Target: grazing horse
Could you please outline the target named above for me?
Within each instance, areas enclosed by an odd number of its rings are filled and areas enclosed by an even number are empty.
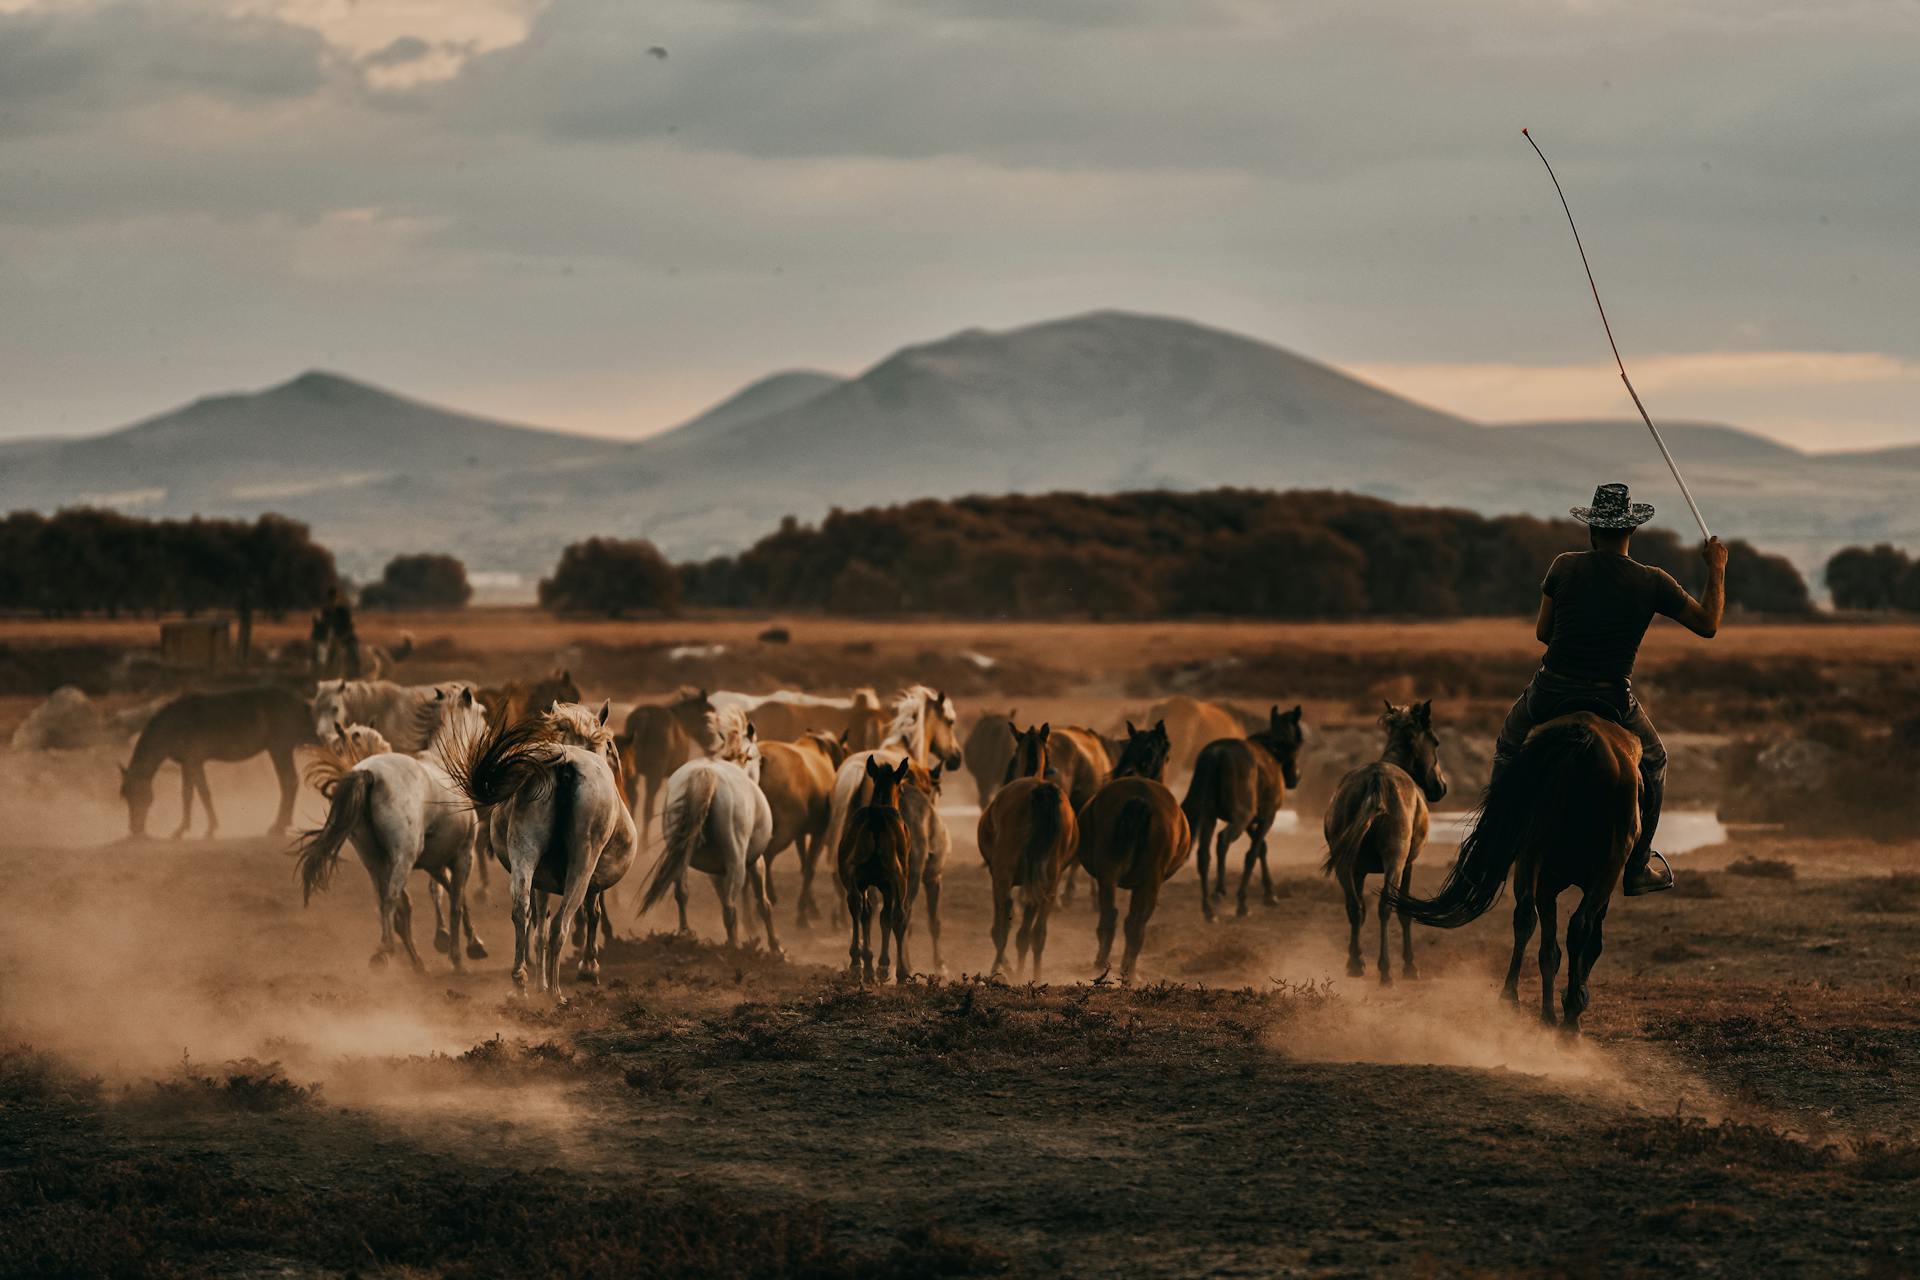
[[[638,854],[639,840],[623,798],[606,705],[597,714],[575,703],[560,703],[537,715],[499,722],[467,743],[452,769],[454,780],[479,817],[482,846],[508,870],[516,946],[512,978],[517,990],[525,991],[529,958],[534,962],[536,987],[557,995],[562,944],[578,915],[585,920],[577,979],[591,984],[599,980],[598,942],[606,892],[622,879]],[[559,910],[550,912],[550,898],[559,897]]]
[[[194,793],[198,792],[205,812],[209,838],[219,827],[204,769],[207,761],[241,761],[263,752],[269,755],[280,784],[280,804],[269,834],[278,834],[288,827],[298,787],[293,750],[319,742],[306,705],[297,695],[283,688],[265,686],[224,692],[183,694],[160,709],[141,731],[128,765],[122,768],[120,795],[128,806],[130,835],[143,838],[153,797],[153,779],[163,762],[176,761],[181,770],[182,798],[180,822],[173,835],[177,840],[188,832]]]
[[[1247,893],[1253,869],[1257,862],[1262,876],[1265,905],[1276,904],[1268,863],[1266,838],[1288,789],[1299,785],[1299,755],[1304,737],[1301,706],[1283,714],[1276,705],[1269,709],[1267,727],[1248,736],[1217,739],[1200,750],[1182,807],[1193,834],[1200,880],[1203,915],[1210,922],[1214,917],[1212,900],[1225,896],[1228,848],[1244,831],[1249,841],[1238,892],[1237,916],[1248,915]],[[1217,878],[1209,892],[1208,871],[1210,854],[1217,864]],[[1213,837],[1216,822],[1222,825],[1216,842]]]
[[[765,856],[770,900],[772,896],[771,866],[776,855],[792,844],[797,850],[802,876],[795,923],[804,928],[819,912],[812,895],[813,879],[826,828],[835,772],[848,753],[838,737],[815,730],[792,742],[761,742],[760,788],[766,795],[772,816],[772,832]]]
[[[1016,712],[1011,710],[1003,714],[996,712],[982,712],[967,734],[962,753],[966,769],[974,781],[979,805],[983,810],[992,801],[994,794],[1002,784],[1013,759],[1013,745],[1017,739]]]
[[[1079,862],[1096,882],[1099,913],[1096,970],[1103,973],[1109,968],[1112,943],[1118,919],[1117,890],[1124,887],[1130,891],[1121,974],[1122,983],[1131,982],[1161,887],[1185,859],[1190,843],[1186,816],[1171,792],[1161,781],[1172,746],[1164,721],[1143,732],[1128,722],[1128,738],[1110,778],[1080,812]]]
[[[651,909],[671,887],[675,893],[681,932],[688,932],[686,876],[689,867],[709,874],[719,897],[729,947],[738,945],[738,907],[749,891],[761,917],[770,954],[784,955],[777,940],[762,864],[772,833],[772,812],[758,781],[763,762],[753,727],[737,707],[710,713],[709,735],[717,748],[714,756],[694,759],[681,766],[669,779],[663,820],[665,847],[647,882],[641,910]]]
[[[1009,777],[980,816],[977,830],[978,846],[991,877],[994,906],[992,933],[996,953],[992,972],[997,975],[1006,972],[1006,944],[1012,921],[1014,890],[1020,889],[1022,915],[1016,942],[1017,966],[1024,967],[1031,946],[1033,981],[1040,978],[1049,915],[1061,876],[1074,857],[1080,835],[1068,793],[1063,783],[1048,779],[1051,729],[1044,724],[1019,733]]]
[[[640,826],[643,840],[649,838],[657,799],[669,776],[687,761],[706,752],[708,745],[708,715],[714,709],[705,690],[681,689],[670,703],[637,705],[628,715],[624,732],[618,741],[622,758],[630,760],[626,799]]]
[[[426,722],[420,713],[422,707],[443,695],[458,696],[462,690],[475,688],[469,682],[457,681],[405,686],[382,680],[342,680],[322,682],[310,704],[313,729],[322,738],[330,737],[340,725],[365,724],[380,732],[398,752],[417,753],[427,746],[420,726]],[[476,692],[475,696],[483,706],[491,706]]]
[[[880,745],[868,751],[853,752],[840,766],[836,774],[825,847],[838,851],[847,819],[860,802],[859,795],[866,785],[865,765],[868,755],[876,755],[889,766],[906,757],[925,769],[937,764],[950,771],[961,766],[961,755],[956,733],[957,713],[949,696],[921,684],[903,689],[894,702],[894,715]]]
[[[1327,810],[1323,824],[1328,850],[1321,871],[1336,877],[1343,890],[1350,926],[1348,975],[1356,977],[1364,975],[1358,934],[1365,915],[1364,880],[1369,873],[1383,875],[1380,915],[1379,978],[1383,986],[1391,983],[1388,943],[1389,901],[1400,901],[1404,977],[1417,977],[1411,934],[1411,921],[1421,918],[1405,904],[1413,869],[1429,830],[1428,804],[1440,801],[1448,791],[1428,701],[1403,708],[1388,703],[1380,721],[1386,732],[1386,744],[1379,761],[1346,774]]]
[[[418,754],[382,753],[360,761],[337,780],[323,827],[307,833],[296,847],[304,901],[328,887],[343,845],[350,840],[373,882],[379,904],[382,940],[371,961],[378,967],[391,959],[397,935],[415,969],[425,969],[411,937],[411,904],[405,887],[412,871],[421,870],[448,892],[450,930],[466,926],[465,886],[473,865],[475,817],[449,773],[445,763],[485,730],[485,714],[469,688],[454,696],[443,695],[418,709],[428,747]],[[483,958],[485,949],[474,937],[467,955]],[[456,970],[464,965],[457,949],[452,957]]]
[[[914,765],[905,757],[891,766],[870,753],[863,764],[870,797],[848,820],[837,854],[837,876],[845,891],[850,922],[850,969],[865,983],[875,982],[872,928],[876,894],[880,901],[884,953],[889,938],[894,945],[895,982],[904,984],[910,975],[905,940],[912,839],[899,805],[899,794]]]
[[[1183,695],[1175,695],[1148,709],[1145,718],[1167,724],[1170,741],[1176,745],[1167,765],[1167,776],[1174,779],[1189,776],[1196,766],[1198,755],[1205,745],[1220,739],[1245,737],[1247,729],[1240,716],[1229,708]]]
[[[1602,927],[1611,897],[1639,833],[1640,743],[1635,734],[1594,714],[1581,712],[1549,720],[1534,729],[1520,752],[1487,789],[1472,830],[1462,842],[1453,868],[1434,899],[1415,899],[1398,890],[1393,896],[1398,909],[1423,924],[1454,929],[1490,909],[1512,870],[1515,892],[1514,949],[1503,991],[1504,999],[1518,1001],[1517,978],[1537,919],[1540,929],[1541,1021],[1554,1024],[1553,994],[1561,953],[1557,932],[1557,897],[1568,888],[1579,888],[1582,896],[1567,925],[1568,980],[1563,1003],[1563,1031],[1575,1036],[1590,1001],[1588,977],[1602,950]]]

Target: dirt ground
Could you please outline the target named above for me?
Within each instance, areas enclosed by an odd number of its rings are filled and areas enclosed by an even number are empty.
[[[1415,930],[1419,978],[1377,983],[1375,920],[1362,933],[1367,976],[1346,976],[1346,922],[1337,891],[1318,875],[1317,811],[1275,839],[1276,902],[1206,926],[1190,862],[1164,893],[1135,988],[1097,983],[1085,893],[1055,913],[1042,985],[987,983],[989,895],[973,844],[970,785],[952,783],[941,976],[916,914],[912,985],[863,990],[845,978],[845,932],[796,929],[794,857],[779,864],[777,926],[789,958],[724,947],[712,889],[695,884],[694,939],[670,936],[671,906],[636,921],[628,887],[603,982],[560,1003],[512,998],[503,876],[476,915],[492,954],[460,973],[431,949],[423,881],[413,893],[427,973],[368,967],[378,930],[371,887],[351,869],[304,909],[284,842],[258,838],[274,809],[265,761],[211,768],[222,838],[127,843],[114,792],[119,749],[0,756],[0,1275],[680,1275],[1920,1275],[1920,845],[1742,830],[1678,858],[1678,892],[1613,904],[1583,1041],[1541,1029],[1531,958],[1517,1009],[1495,999],[1511,941],[1504,907],[1459,932]],[[1174,689],[1306,701],[1310,723],[1363,722],[1380,698],[1442,688],[1445,732],[1480,735],[1537,653],[1522,623],[1069,626],[793,620],[788,644],[757,640],[767,618],[595,623],[479,611],[363,622],[372,639],[415,635],[420,679],[572,667],[590,697],[636,698],[689,681],[749,687],[815,673],[817,689],[932,671],[963,703],[1099,723]],[[1913,627],[1730,627],[1704,675],[1698,645],[1656,628],[1643,663],[1671,737],[1702,739],[1796,715],[1815,680],[1824,702],[1905,697],[1919,667]],[[71,668],[109,706],[152,695],[125,653],[152,643],[152,622],[0,623],[0,737],[37,701],[39,674]],[[1438,842],[1424,853],[1418,885],[1433,887],[1453,852]],[[161,775],[152,829],[172,829],[172,771]],[[296,821],[317,824],[322,801],[307,792]]]

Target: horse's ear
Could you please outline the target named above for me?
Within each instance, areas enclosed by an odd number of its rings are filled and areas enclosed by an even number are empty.
[[[470,685],[462,689],[462,694],[461,701],[463,706],[473,706],[475,701],[474,690]]]
[[[911,762],[910,758],[903,757],[893,771],[893,776],[896,782],[904,782],[910,774],[911,768]]]
[[[1154,728],[1156,732],[1160,733],[1163,737],[1167,736],[1167,732],[1164,719],[1163,718],[1156,721]]]
[[[937,789],[941,781],[944,765],[937,763],[929,769],[929,778],[932,785]]]
[[[445,689],[436,689],[434,701],[442,701],[445,697]]]
[[[131,774],[130,768],[126,766],[119,766],[119,770],[123,784],[130,778]]]
[[[1297,704],[1288,714],[1288,718],[1298,723],[1303,719],[1303,704]]]
[[[757,737],[757,730],[755,725],[750,720],[746,727],[746,739],[749,743],[755,741]]]
[[[839,745],[845,748],[850,748],[850,730],[843,728],[837,739]]]
[[[887,771],[884,766],[879,763],[876,756],[869,754],[865,761],[864,767],[867,778],[876,779],[886,775]]]
[[[1432,703],[1430,699],[1417,705],[1414,709],[1415,717],[1424,725],[1431,725]]]
[[[1138,736],[1139,731],[1129,718],[1125,723],[1129,738]]]
[[[603,701],[603,704],[599,714],[598,721],[602,726],[607,725],[610,715],[610,698]]]
[[[559,674],[558,681],[560,683],[571,684],[570,669],[562,669]]]
[[[1023,737],[1022,732],[1018,729],[1017,724],[1010,719],[1007,726],[1011,735],[1017,744]]]

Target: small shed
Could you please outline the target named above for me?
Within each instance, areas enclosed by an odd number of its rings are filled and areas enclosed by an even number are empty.
[[[227,667],[233,662],[232,619],[219,617],[170,620],[161,623],[161,654],[163,662],[174,666],[206,669]]]

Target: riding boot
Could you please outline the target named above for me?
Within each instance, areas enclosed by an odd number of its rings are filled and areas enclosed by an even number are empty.
[[[1660,818],[1664,789],[1664,770],[1659,774],[1650,776],[1643,774],[1641,794],[1641,830],[1639,839],[1629,856],[1623,873],[1622,884],[1625,896],[1638,896],[1670,889],[1674,886],[1674,877],[1666,859],[1653,850],[1652,843]],[[1658,871],[1650,864],[1656,857],[1660,864]]]

